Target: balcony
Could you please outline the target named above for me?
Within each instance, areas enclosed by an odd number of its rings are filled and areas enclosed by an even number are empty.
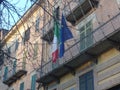
[[[16,67],[16,70],[12,69],[14,68],[10,69],[9,70],[7,76],[7,77],[4,81],[3,79],[3,83],[9,86],[18,80],[24,75],[28,73],[27,72],[24,68],[23,70],[22,64],[23,66],[23,63],[18,63]]]
[[[53,39],[53,30],[54,26],[53,28],[54,24],[53,19],[50,19],[46,25],[44,25],[43,29],[42,27],[43,33],[41,38],[46,41],[49,42],[51,42]]]
[[[37,81],[38,83],[42,83],[43,85],[48,84],[53,81],[60,82],[60,78],[66,74],[69,73],[75,74],[75,69],[77,68],[86,62],[90,60],[94,60],[102,53],[112,48],[120,49],[119,44],[120,46],[120,13],[118,13],[118,14],[94,30],[89,34],[83,38],[79,40],[68,48],[65,52],[64,57],[59,60],[59,64],[54,67],[53,69],[51,60],[42,66],[38,71],[38,77]],[[80,44],[82,41],[83,40],[87,38],[92,35],[93,37],[93,43],[91,44],[87,44],[90,45],[84,48],[85,49],[80,50]]]
[[[71,0],[66,6],[64,9],[65,15],[66,15],[66,19],[74,25],[75,24],[77,20],[79,20],[89,13],[89,12],[95,10],[93,8],[97,7],[99,2],[97,1],[99,0]]]

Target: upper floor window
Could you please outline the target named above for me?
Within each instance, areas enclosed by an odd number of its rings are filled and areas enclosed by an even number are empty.
[[[33,59],[37,59],[36,58],[38,54],[38,45],[37,41],[34,45],[34,48]]]
[[[30,39],[30,28],[29,28],[24,32],[23,41],[24,44],[26,44],[24,43]]]
[[[35,22],[35,31],[39,31],[39,30],[40,18],[37,18]]]
[[[94,86],[93,75],[93,71],[89,71],[91,72],[88,72],[85,74],[79,77],[79,90],[94,90]]]
[[[13,63],[13,75],[16,71],[16,68],[17,60],[14,60]]]
[[[93,29],[92,21],[90,21],[86,23],[79,29],[80,31],[80,50],[83,50],[89,46],[93,43],[93,35],[91,33]]]

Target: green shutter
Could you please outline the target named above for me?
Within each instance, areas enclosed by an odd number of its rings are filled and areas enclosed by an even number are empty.
[[[79,90],[94,90],[93,76],[93,71],[91,71],[87,73],[81,76],[80,76],[79,80],[79,84],[80,88]]]
[[[32,77],[31,84],[31,90],[36,90],[36,75],[35,73]]]
[[[20,85],[20,90],[24,90],[24,83],[23,81]]]
[[[93,34],[91,33],[93,29],[92,22],[93,21],[90,21],[82,27],[80,29],[80,49],[81,51],[87,48],[93,44]]]
[[[17,61],[16,59],[13,63],[13,75],[16,71],[16,65]]]
[[[4,72],[4,80],[8,79],[7,78],[8,72],[8,66],[6,66]]]

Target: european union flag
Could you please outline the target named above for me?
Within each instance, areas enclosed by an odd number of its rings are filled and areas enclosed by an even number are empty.
[[[65,49],[64,46],[64,42],[68,40],[69,39],[73,38],[73,36],[67,25],[66,20],[65,22],[65,18],[62,14],[61,24],[60,35],[60,44],[59,55],[60,59],[64,54]]]

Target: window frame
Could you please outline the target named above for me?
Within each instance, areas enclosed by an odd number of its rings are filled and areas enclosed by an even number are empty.
[[[86,23],[84,23],[84,25],[83,25],[79,28],[79,35],[80,35],[80,50],[83,50],[90,46],[90,45],[93,44],[93,35],[91,34],[93,30],[93,24],[92,24],[92,20],[87,21]],[[90,39],[91,42],[90,43],[88,39]],[[84,36],[81,38],[82,35]],[[89,25],[87,25],[88,23]],[[89,32],[90,29],[90,32]],[[84,42],[84,45],[83,45]],[[82,28],[84,28],[82,29]],[[90,24],[89,23],[90,23]],[[84,29],[84,30],[83,29]],[[91,39],[90,38],[91,38]]]
[[[88,81],[92,79],[92,90],[95,90],[95,88],[94,88],[94,74],[93,74],[93,70],[89,71],[86,73],[80,76],[79,76],[79,90],[82,90],[80,82],[82,82],[82,84],[86,84],[84,86],[85,89],[84,90],[88,90],[88,88],[90,89],[89,87],[86,86],[89,85],[88,83]],[[91,75],[91,76],[90,76]],[[81,78],[81,79],[80,78]],[[81,81],[80,80],[81,80]]]
[[[31,90],[36,90],[36,84],[37,74],[33,74],[31,77]],[[33,86],[34,84],[34,88]]]

